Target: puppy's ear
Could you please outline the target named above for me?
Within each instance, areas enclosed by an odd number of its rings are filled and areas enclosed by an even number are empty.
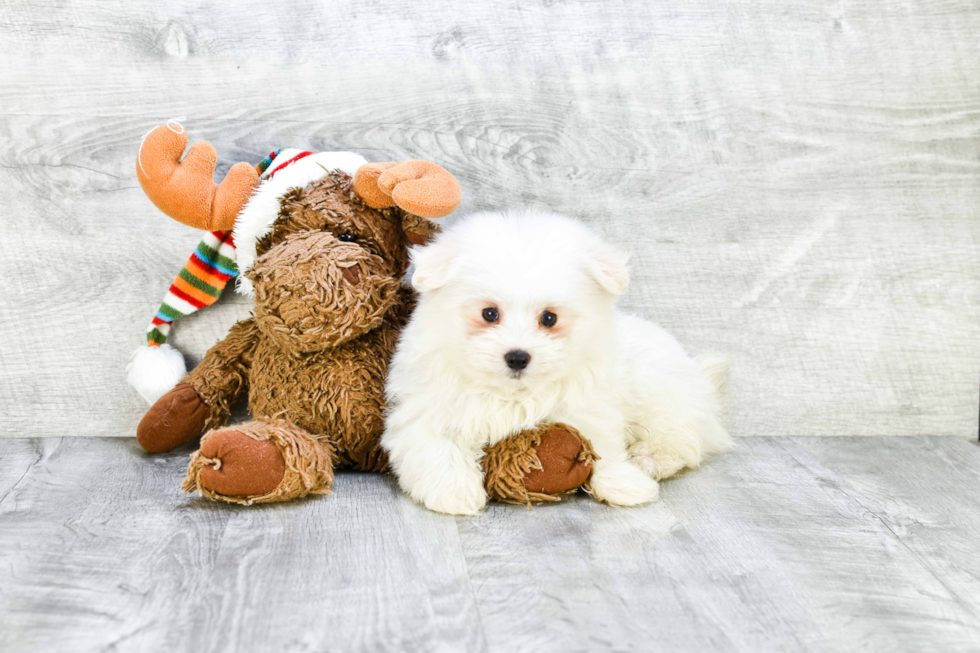
[[[420,293],[438,289],[446,285],[452,277],[456,267],[458,251],[453,244],[444,240],[435,241],[427,246],[413,248],[410,253],[412,260],[416,267],[412,277],[412,284]]]
[[[591,249],[587,267],[589,273],[601,288],[614,295],[623,295],[629,287],[630,278],[628,266],[629,258],[629,252],[622,248],[605,243],[601,243],[596,245]]]

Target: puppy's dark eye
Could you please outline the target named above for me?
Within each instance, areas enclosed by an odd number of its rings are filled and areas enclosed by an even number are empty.
[[[485,321],[489,323],[493,323],[498,321],[499,317],[499,312],[497,308],[489,307],[482,310],[482,316]]]
[[[557,315],[550,311],[544,311],[540,317],[540,321],[541,325],[547,328],[551,328],[556,324],[557,320]]]
[[[357,241],[357,236],[350,233],[346,232],[338,235],[337,237],[339,241],[343,242],[352,243]]]

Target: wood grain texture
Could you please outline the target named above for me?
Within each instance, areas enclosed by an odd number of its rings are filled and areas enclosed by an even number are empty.
[[[980,480],[980,446],[957,438],[748,438],[735,451],[663,484],[661,503],[633,510],[603,506],[584,496],[533,509],[495,504],[474,518],[453,518],[428,512],[399,494],[391,477],[341,472],[333,495],[287,504],[247,508],[209,503],[177,492],[188,452],[146,456],[133,441],[107,438],[9,439],[0,442],[0,645],[5,653],[32,651],[520,651],[672,650],[677,651],[974,651],[980,638],[980,502],[974,490]]]
[[[980,8],[970,0],[772,4],[742,0],[455,3],[431,0],[404,5],[378,2],[247,1],[211,6],[189,1],[141,3],[42,0],[0,5],[0,150],[6,175],[0,191],[4,237],[0,238],[0,436],[132,435],[145,406],[125,384],[123,367],[168,285],[194,246],[197,234],[161,216],[141,194],[132,167],[141,135],[167,118],[183,114],[192,139],[208,139],[219,149],[219,176],[236,160],[256,160],[276,146],[355,150],[374,160],[419,157],[441,162],[459,177],[465,194],[462,211],[535,204],[578,216],[632,247],[635,256],[634,283],[624,305],[667,326],[693,351],[721,351],[731,355],[730,425],[735,434],[864,435],[948,434],[976,437],[980,377]],[[249,306],[236,297],[176,326],[174,344],[198,358]]]
[[[189,451],[160,456],[141,454],[135,441],[69,438],[7,441],[0,442],[0,490],[26,465],[30,472],[0,498],[0,646],[4,652],[50,650],[297,651],[330,650],[397,651],[425,649],[424,642],[442,642],[448,650],[482,650],[479,621],[454,522],[416,508],[389,483],[368,475],[346,474],[334,489],[348,499],[301,502],[265,509],[231,509],[180,493],[179,482]]]

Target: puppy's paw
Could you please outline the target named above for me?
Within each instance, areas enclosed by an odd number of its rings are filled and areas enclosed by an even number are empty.
[[[429,497],[424,500],[425,507],[433,511],[451,515],[476,515],[484,508],[487,502],[487,495],[481,486],[478,492],[470,491],[453,494],[444,493]]]
[[[644,472],[649,477],[657,481],[661,481],[674,475],[685,467],[685,462],[679,458],[670,456],[656,457],[649,455],[634,455],[630,457],[630,462]]]
[[[652,456],[639,455],[637,456],[632,456],[630,462],[640,468],[646,475],[655,480],[659,478],[657,473],[658,467],[656,461]]]
[[[485,507],[488,497],[482,482],[482,473],[467,469],[448,470],[438,475],[430,472],[424,485],[413,488],[410,494],[427,508],[436,512],[453,515],[475,515]]]
[[[597,498],[610,504],[620,506],[635,506],[656,501],[659,495],[659,486],[657,482],[637,466],[628,462],[601,465],[597,463],[591,481],[592,491]]]

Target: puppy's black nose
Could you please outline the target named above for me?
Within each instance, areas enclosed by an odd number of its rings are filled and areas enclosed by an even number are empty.
[[[515,371],[520,371],[527,367],[531,358],[530,354],[528,352],[521,350],[511,350],[504,355],[505,362],[509,368]]]

